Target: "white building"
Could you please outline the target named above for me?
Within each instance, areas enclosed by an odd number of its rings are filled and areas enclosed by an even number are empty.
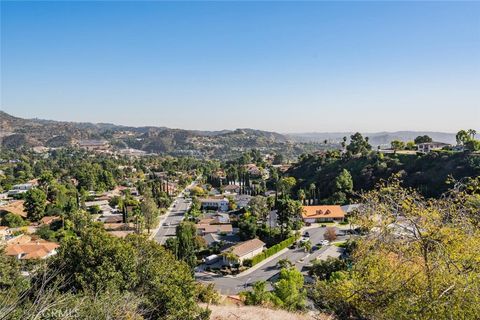
[[[26,183],[24,184],[18,184],[13,186],[11,190],[8,191],[8,195],[12,195],[24,193],[33,188],[33,184],[31,183]]]
[[[226,198],[219,199],[215,198],[209,198],[205,199],[202,199],[201,202],[202,209],[207,209],[205,210],[212,209],[222,211],[228,211],[229,207],[229,200]]]
[[[423,153],[428,153],[435,150],[440,150],[445,147],[451,146],[450,144],[439,142],[426,142],[428,143],[423,143],[417,144],[417,151]]]

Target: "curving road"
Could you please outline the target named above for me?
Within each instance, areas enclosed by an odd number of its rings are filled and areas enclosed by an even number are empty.
[[[259,280],[274,280],[280,270],[277,266],[278,261],[282,259],[288,259],[295,264],[298,270],[302,270],[303,267],[311,263],[310,261],[319,257],[329,254],[333,246],[324,246],[310,254],[306,253],[303,248],[294,249],[290,249],[248,274],[237,277],[227,277],[201,271],[196,271],[195,276],[198,281],[208,283],[214,283],[217,289],[221,292],[226,295],[239,293],[241,291],[245,291],[248,286]],[[309,232],[312,245],[316,245],[322,240],[326,228],[314,228],[306,230]],[[346,240],[348,236],[338,236],[337,240]]]

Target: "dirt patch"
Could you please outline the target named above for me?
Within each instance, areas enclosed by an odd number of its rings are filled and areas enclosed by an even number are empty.
[[[323,314],[317,315],[292,313],[282,310],[274,310],[266,308],[251,306],[241,306],[229,305],[225,306],[221,305],[211,305],[210,308],[212,312],[210,319],[213,320],[332,320],[335,318]]]

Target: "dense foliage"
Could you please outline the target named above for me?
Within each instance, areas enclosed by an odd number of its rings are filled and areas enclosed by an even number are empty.
[[[328,153],[320,155],[308,155],[301,157],[299,162],[287,173],[297,179],[298,183],[295,188],[308,194],[309,203],[338,203],[342,204],[355,197],[354,193],[364,190],[372,190],[380,180],[387,179],[393,174],[399,173],[402,177],[404,186],[415,188],[427,197],[438,197],[449,189],[447,181],[450,177],[458,180],[467,177],[474,177],[480,175],[480,157],[474,154],[439,152],[434,152],[424,155],[389,154],[371,153],[361,156],[352,157],[344,156],[334,153]],[[352,184],[348,181],[351,177]]]
[[[480,180],[470,180],[466,186],[454,188],[438,200],[427,200],[414,190],[402,188],[399,182],[394,180],[362,196],[363,205],[353,220],[354,224],[369,232],[368,236],[357,239],[348,264],[331,261],[313,267],[312,273],[319,277],[311,292],[311,297],[319,308],[335,312],[340,319],[358,318],[381,319],[476,319],[480,313],[480,254],[478,250],[480,246],[480,190],[479,186]]]
[[[89,227],[81,233],[79,238],[71,238],[64,242],[58,255],[49,263],[42,266],[43,272],[37,272],[26,287],[19,275],[19,271],[14,261],[0,254],[0,300],[3,304],[0,308],[0,318],[19,319],[49,318],[56,314],[64,318],[104,318],[104,312],[112,312],[114,318],[133,319],[207,319],[209,313],[197,306],[198,289],[187,265],[178,261],[160,245],[139,236],[130,236],[125,239],[114,238],[101,229],[93,227]],[[35,313],[31,314],[32,304],[36,304],[34,309]],[[208,295],[202,287],[202,295]],[[42,294],[41,300],[34,299]]]

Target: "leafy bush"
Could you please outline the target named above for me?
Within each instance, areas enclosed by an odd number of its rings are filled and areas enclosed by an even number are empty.
[[[297,240],[297,236],[293,236],[271,247],[259,254],[255,256],[250,260],[246,260],[245,259],[244,264],[245,266],[247,262],[253,266],[278,252],[283,249],[286,248],[291,245]]]
[[[2,218],[1,223],[2,226],[6,226],[12,228],[25,226],[27,224],[21,216],[10,213],[8,213]]]

